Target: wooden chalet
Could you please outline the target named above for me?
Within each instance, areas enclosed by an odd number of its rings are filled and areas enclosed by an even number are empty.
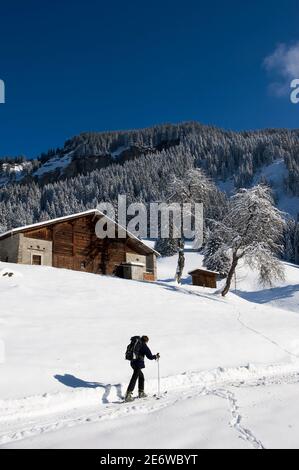
[[[102,239],[97,237],[95,229],[96,224],[99,219],[107,216],[95,209],[11,230],[0,236],[0,261],[23,264],[42,265],[106,275],[113,275],[132,279],[154,281],[157,275],[156,258],[160,254],[126,230],[124,239],[117,236],[119,226],[115,223],[116,237]]]
[[[190,274],[192,278],[192,284],[194,285],[206,287],[215,288],[217,287],[217,278],[219,274],[219,273],[212,271],[207,270],[200,268],[188,272],[190,273],[187,274]]]

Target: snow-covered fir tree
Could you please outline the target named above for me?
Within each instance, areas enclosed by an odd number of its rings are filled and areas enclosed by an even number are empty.
[[[163,238],[159,237],[156,242],[155,245],[155,250],[157,251],[164,257],[172,256],[178,252],[178,239],[176,239],[171,236],[167,238]]]
[[[296,225],[294,236],[294,262],[297,264],[299,264],[299,220]]]
[[[295,261],[295,238],[296,226],[296,222],[294,219],[290,218],[286,220],[286,222],[284,232],[283,242],[284,246],[283,255],[283,259],[289,262],[294,263]]]
[[[218,272],[221,277],[227,277],[231,264],[231,259],[227,251],[225,246],[223,245],[222,240],[217,234],[210,232],[206,243],[203,250],[204,257],[203,262],[204,266],[209,270]]]

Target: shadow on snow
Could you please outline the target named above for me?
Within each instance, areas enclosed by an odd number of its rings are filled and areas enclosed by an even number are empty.
[[[290,285],[279,287],[275,287],[258,291],[249,292],[237,290],[232,291],[240,297],[248,301],[261,304],[264,304],[271,301],[286,299],[294,296],[295,292],[299,292],[299,283],[294,285]]]
[[[104,389],[104,393],[101,401],[105,404],[109,403],[108,397],[109,397],[112,387],[116,387],[116,392],[119,399],[123,399],[123,396],[121,388],[121,384],[104,384],[100,382],[96,382],[86,381],[76,377],[70,374],[66,374],[62,375],[57,374],[53,377],[64,385],[68,387],[75,388],[100,388]]]

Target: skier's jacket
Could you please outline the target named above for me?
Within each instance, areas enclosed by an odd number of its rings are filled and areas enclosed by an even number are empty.
[[[131,365],[133,369],[138,368],[140,369],[145,368],[144,358],[145,356],[150,360],[154,360],[156,359],[156,355],[153,355],[150,350],[149,348],[143,340],[142,343],[142,344],[138,353],[138,358],[131,361]]]

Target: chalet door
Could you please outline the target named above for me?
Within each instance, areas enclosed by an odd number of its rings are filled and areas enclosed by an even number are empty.
[[[124,267],[122,265],[118,265],[117,267],[116,265],[115,271],[115,275],[120,278],[124,278]]]
[[[42,256],[40,255],[33,254],[32,257],[32,263],[30,264],[35,265],[42,265]]]

